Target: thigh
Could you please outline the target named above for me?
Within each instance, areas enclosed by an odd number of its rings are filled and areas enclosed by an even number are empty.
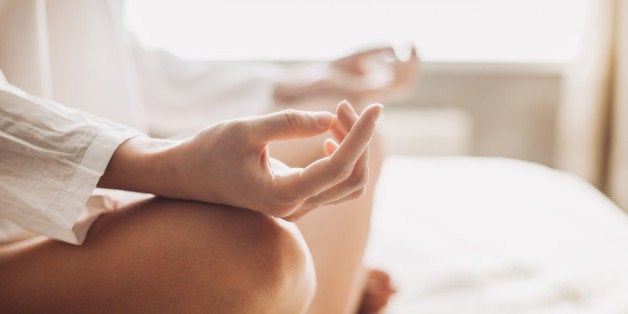
[[[242,290],[253,287],[262,288],[275,277],[277,264],[255,260],[271,254],[291,251],[283,249],[267,252],[273,248],[300,245],[286,240],[296,237],[281,235],[292,232],[276,220],[251,211],[223,206],[161,199],[151,199],[127,206],[119,211],[103,215],[92,226],[83,246],[76,246],[44,238],[39,238],[0,248],[0,308],[13,307],[16,312],[177,312],[203,309],[224,312],[242,312],[247,300],[237,301],[236,295],[255,297]]]
[[[313,211],[297,222],[313,256],[318,283],[318,288],[309,313],[355,313],[364,287],[366,274],[362,262],[370,229],[370,223],[376,184],[378,178],[381,161],[374,157],[370,162],[370,178],[365,193],[362,197],[343,204],[323,207]]]

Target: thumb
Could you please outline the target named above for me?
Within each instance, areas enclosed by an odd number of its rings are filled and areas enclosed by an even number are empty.
[[[254,129],[257,135],[258,140],[265,142],[273,140],[285,140],[299,138],[310,137],[321,134],[330,129],[334,119],[334,115],[330,112],[324,111],[310,112],[312,111],[301,111],[289,109],[256,117],[254,120]]]

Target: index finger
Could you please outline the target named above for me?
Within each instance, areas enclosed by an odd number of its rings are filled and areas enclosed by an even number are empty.
[[[341,182],[350,176],[356,163],[366,148],[374,132],[377,121],[383,109],[382,105],[376,104],[368,107],[352,128],[338,148],[332,155],[311,164],[302,171],[300,179],[295,187],[301,196],[310,195],[315,195]]]
[[[353,126],[335,153],[331,156],[332,162],[335,160],[339,162],[343,162],[347,161],[355,163],[368,144],[375,130],[376,123],[380,116],[383,109],[382,104],[373,104],[366,108],[359,119]]]

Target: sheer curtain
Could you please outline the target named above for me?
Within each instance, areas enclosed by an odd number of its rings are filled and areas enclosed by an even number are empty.
[[[615,82],[613,90],[612,114],[610,138],[608,188],[608,192],[620,205],[624,210],[628,209],[628,5],[625,1],[619,0],[615,0],[616,4],[615,13],[615,17],[617,28],[615,32],[616,36],[615,55]]]
[[[578,60],[567,69],[564,82],[563,99],[559,113],[556,163],[559,168],[578,174],[589,181],[616,201],[624,210],[628,210],[628,2],[620,0],[590,0],[591,14],[589,29],[584,39],[582,52]]]

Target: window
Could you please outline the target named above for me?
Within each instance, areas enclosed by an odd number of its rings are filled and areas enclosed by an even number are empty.
[[[358,48],[380,44],[395,44],[416,43],[424,60],[431,61],[545,62],[566,62],[572,60],[578,50],[585,22],[587,0],[336,0],[266,0],[178,1],[128,0],[125,6],[125,21],[145,45],[167,49],[182,57],[225,60],[306,60],[331,58]]]

